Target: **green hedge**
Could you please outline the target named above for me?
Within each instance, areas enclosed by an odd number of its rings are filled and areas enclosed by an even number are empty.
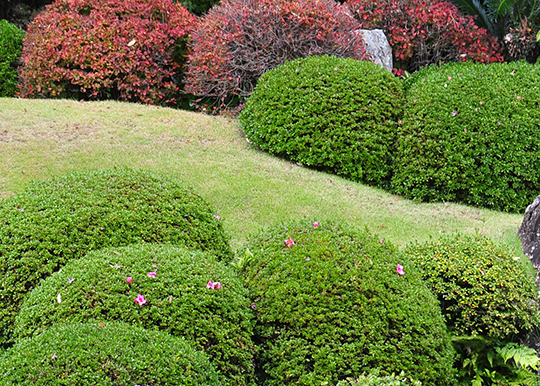
[[[23,304],[15,322],[15,333],[18,338],[36,335],[55,325],[91,320],[102,321],[120,321],[150,329],[164,330],[175,336],[182,336],[194,342],[194,347],[206,353],[223,376],[223,385],[247,385],[253,381],[254,347],[252,342],[253,324],[253,312],[247,290],[235,270],[209,255],[166,245],[144,245],[102,250],[89,253],[82,259],[70,261],[58,272],[43,281],[41,285],[35,288]],[[210,289],[206,286],[210,281],[222,283],[220,289]],[[134,300],[141,294],[146,302],[139,306]]]
[[[407,83],[405,112],[395,162],[395,169],[392,183],[394,191],[409,198],[424,201],[452,201],[499,210],[522,213],[540,192],[540,77],[540,67],[525,62],[495,63],[488,65],[467,62],[427,67],[415,73]]]
[[[205,355],[197,351],[185,341],[162,332],[145,330],[141,328],[118,323],[74,324],[53,328],[34,338],[24,340],[12,347],[0,360],[0,377],[2,385],[64,385],[91,386],[178,385],[187,386],[220,385],[216,372]]]
[[[257,321],[255,336],[260,345],[258,357],[260,385],[311,385],[334,384],[339,380],[360,375],[373,369],[380,369],[383,376],[404,371],[429,386],[453,385],[455,373],[452,367],[454,352],[437,301],[415,271],[414,266],[391,245],[375,236],[346,226],[323,222],[315,225],[309,221],[295,224],[275,226],[252,238],[239,264],[243,264],[246,281],[253,293]],[[398,263],[404,267],[405,275],[398,274]]]
[[[11,97],[15,95],[18,89],[18,78],[16,65],[20,58],[22,50],[22,43],[25,36],[25,32],[6,20],[0,20],[0,97]]]
[[[80,173],[35,183],[22,192],[0,202],[0,346],[12,343],[13,322],[20,305],[29,291],[38,284],[40,280],[49,276],[70,260],[84,256],[88,251],[113,246],[161,242],[186,245],[191,249],[211,250],[220,258],[227,261],[233,257],[221,224],[215,217],[209,205],[192,191],[181,186],[171,180],[140,171],[124,170],[111,170]]]
[[[284,157],[308,166],[329,170],[356,181],[362,181],[369,184],[386,186],[389,182],[398,127],[397,123],[402,114],[403,100],[401,81],[374,63],[345,58],[316,56],[303,59],[297,59],[266,73],[260,78],[254,91],[248,99],[239,118],[247,138],[260,148],[278,156]]]
[[[504,247],[495,246],[491,240],[483,236],[454,235],[431,240],[422,244],[410,244],[405,250],[406,255],[418,266],[423,277],[432,291],[438,298],[448,326],[454,335],[481,336],[491,339],[503,340],[518,335],[523,335],[537,326],[540,321],[538,312],[537,293],[534,282],[534,277],[524,270],[522,264],[514,259],[514,255]]]

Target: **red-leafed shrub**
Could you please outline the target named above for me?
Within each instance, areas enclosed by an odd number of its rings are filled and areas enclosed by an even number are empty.
[[[44,10],[29,26],[23,49],[24,65],[20,72],[20,88],[22,97],[57,97],[85,99],[114,99],[147,103],[175,104],[179,95],[188,35],[192,30],[196,19],[186,9],[170,0],[58,0]]]
[[[394,53],[395,67],[409,71],[416,71],[422,66],[444,62],[454,62],[470,60],[487,63],[502,61],[501,48],[496,38],[492,37],[486,30],[475,25],[473,17],[460,14],[457,8],[451,3],[438,0],[383,0],[375,2],[371,0],[348,0],[346,3],[363,28],[369,29],[378,28],[384,30]]]
[[[353,32],[360,27],[348,9],[332,0],[224,0],[221,4],[211,9],[198,26],[193,34],[186,85],[186,89],[195,95],[216,97],[222,102],[231,97],[247,97],[252,91],[259,77],[268,70],[273,69],[289,60],[323,54],[361,59],[365,57],[362,39]]]

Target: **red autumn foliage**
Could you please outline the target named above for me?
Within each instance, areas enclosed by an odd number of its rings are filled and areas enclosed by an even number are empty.
[[[180,93],[179,87],[185,60],[187,40],[197,20],[186,9],[170,0],[57,0],[46,8],[29,26],[24,43],[22,57],[24,64],[20,71],[20,89],[22,97],[60,97],[90,100],[101,99],[115,99],[125,101],[138,101],[151,104],[175,104]]]
[[[483,63],[502,62],[501,47],[496,38],[492,37],[485,29],[477,27],[472,16],[460,14],[457,8],[449,2],[437,0],[382,0],[378,1],[368,0],[348,0],[346,4],[350,9],[363,28],[370,29],[378,28],[383,30],[386,34],[394,53],[395,67],[412,72],[423,66],[443,62],[454,62],[470,60]]]
[[[324,54],[361,59],[365,58],[365,52],[361,38],[353,32],[360,26],[347,8],[331,0],[223,0],[219,5],[211,9],[198,26],[192,37],[186,85],[186,90],[196,95],[213,97],[222,102],[232,97],[246,98],[252,92],[259,77],[268,70],[273,69],[289,60],[316,55]]]

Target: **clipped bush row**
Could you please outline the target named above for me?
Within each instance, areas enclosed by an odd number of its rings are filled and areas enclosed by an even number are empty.
[[[384,187],[405,197],[421,201],[451,201],[511,212],[522,212],[539,193],[540,179],[540,109],[540,94],[536,85],[540,84],[540,72],[536,66],[525,62],[484,64],[454,63],[423,68],[404,82],[405,88],[386,71],[371,63],[331,57],[314,57],[290,62],[264,74],[239,117],[246,137],[261,149],[306,165],[332,171],[353,180]]]
[[[18,89],[17,66],[22,50],[22,43],[26,33],[5,20],[0,20],[0,97],[11,97],[15,95]]]
[[[222,228],[208,204],[193,192],[166,178],[155,176],[145,172],[126,169],[78,173],[33,184],[24,191],[0,202],[0,264],[2,276],[0,283],[0,345],[4,346],[13,343],[13,322],[22,302],[30,291],[43,279],[57,271],[69,261],[83,257],[88,251],[131,244],[164,243],[183,245],[190,249],[206,251],[225,261],[232,260],[232,252]]]
[[[361,181],[374,185],[388,187],[391,175],[393,158],[398,132],[398,121],[401,117],[404,100],[401,82],[386,70],[370,62],[326,56],[294,60],[262,75],[255,90],[247,102],[239,118],[247,138],[260,148],[278,156],[285,157],[304,165],[331,171],[356,181]]]
[[[33,290],[22,306],[16,318],[14,332],[18,339],[39,335],[53,326],[90,321],[119,321],[151,330],[165,331],[174,336],[183,337],[192,342],[194,348],[207,354],[220,375],[221,385],[248,385],[253,377],[254,361],[254,346],[252,342],[252,313],[248,292],[234,270],[206,254],[166,245],[148,244],[90,252],[84,258],[68,262],[61,270],[48,278]],[[220,283],[212,287],[209,283]]]
[[[255,334],[259,343],[258,362],[259,381],[265,385],[310,385],[333,384],[345,378],[356,377],[375,368],[380,369],[382,376],[403,371],[421,381],[423,385],[452,385],[456,379],[452,366],[454,353],[436,299],[427,288],[411,263],[391,245],[370,234],[346,226],[328,222],[301,222],[296,224],[278,225],[270,228],[250,240],[244,256],[243,269],[247,284],[252,290],[256,316]]]
[[[160,385],[181,386],[216,386],[221,385],[215,370],[204,353],[196,351],[186,341],[158,331],[151,331],[121,323],[80,323],[50,328],[35,338],[22,340],[9,350],[0,361],[0,373],[3,385],[22,385],[27,386],[52,384],[56,385],[105,386]]]

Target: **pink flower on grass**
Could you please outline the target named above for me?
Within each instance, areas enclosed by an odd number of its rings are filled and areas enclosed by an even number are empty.
[[[315,221],[313,224],[313,225],[316,229],[319,225],[318,221]]]
[[[132,280],[133,282],[132,277],[127,277],[126,281],[131,284],[132,284]]]
[[[207,284],[207,288],[210,289],[220,289],[222,285],[221,284],[220,282],[215,282],[209,281]]]
[[[284,241],[285,245],[285,247],[290,248],[294,245],[296,244],[293,240],[292,238],[289,239]]]
[[[136,303],[140,305],[138,306],[141,306],[145,304],[147,302],[143,295],[139,294],[138,295],[134,301]]]
[[[397,267],[396,272],[400,275],[404,275],[405,273],[403,268],[405,268],[400,264],[398,264]]]
[[[222,218],[218,215],[214,215],[214,217],[218,220],[220,220]]]
[[[155,277],[157,273],[155,270],[154,272],[150,272],[148,273],[148,277]]]

